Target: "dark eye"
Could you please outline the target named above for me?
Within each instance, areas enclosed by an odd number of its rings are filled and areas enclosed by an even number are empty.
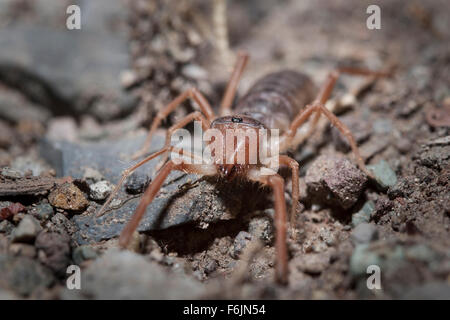
[[[232,117],[232,119],[231,119],[233,123],[240,123],[244,120],[242,118],[236,117]]]

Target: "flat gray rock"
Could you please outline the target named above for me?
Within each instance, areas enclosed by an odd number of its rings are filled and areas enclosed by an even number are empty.
[[[195,175],[189,175],[179,172],[174,172],[169,175],[160,192],[147,209],[146,214],[140,224],[138,231],[146,231],[162,229],[187,223],[195,223],[204,229],[210,223],[232,218],[238,214],[241,210],[243,200],[239,192],[230,192],[229,186],[215,183],[212,179],[208,179]],[[81,179],[84,175],[87,168],[95,169],[108,180],[115,184],[120,178],[123,170],[135,162],[127,160],[130,154],[139,149],[145,137],[141,135],[128,137],[118,140],[79,144],[63,142],[44,141],[41,146],[41,155],[54,166],[59,176],[71,176],[76,179]],[[92,214],[100,208],[101,203],[91,202],[95,210],[88,210],[84,214],[75,216],[71,219],[79,229],[75,236],[76,240],[80,245],[112,238],[118,236],[135,210],[141,198],[141,194],[136,195],[128,194],[123,186],[121,191],[112,203],[112,207],[103,217],[97,218]],[[160,158],[156,158],[136,170],[136,175],[152,175]],[[151,150],[158,150],[162,145],[162,136],[155,136]]]
[[[55,141],[47,139],[42,140],[40,144],[40,154],[56,171],[57,177],[70,176],[76,179],[81,179],[93,169],[99,173],[107,180],[115,184],[121,177],[123,170],[138,162],[139,160],[134,161],[130,159],[132,154],[141,147],[145,139],[145,134],[131,134],[121,139],[107,140],[103,140],[99,142],[84,142],[74,143],[66,141]],[[138,174],[146,174],[153,173],[155,167],[159,160],[156,158],[136,170]],[[163,137],[158,135],[154,137],[151,148],[151,152],[158,150],[163,147]]]

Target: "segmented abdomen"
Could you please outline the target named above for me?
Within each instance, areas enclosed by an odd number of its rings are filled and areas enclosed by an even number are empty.
[[[235,109],[235,113],[248,115],[261,122],[268,128],[277,128],[283,131],[287,129],[290,123],[297,113],[315,98],[316,88],[309,77],[301,73],[290,70],[286,70],[266,75],[254,84],[247,93],[247,94],[240,99]]]

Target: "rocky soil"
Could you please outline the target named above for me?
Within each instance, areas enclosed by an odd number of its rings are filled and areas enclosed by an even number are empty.
[[[67,30],[65,25],[67,1],[29,0],[0,2],[0,210],[0,299],[187,299],[208,298],[283,299],[367,299],[450,298],[450,51],[450,5],[444,0],[422,2],[334,1],[228,1],[228,17],[231,52],[246,49],[252,56],[238,91],[242,95],[260,75],[287,67],[307,73],[319,86],[331,70],[339,65],[395,70],[392,77],[376,80],[342,76],[328,105],[350,128],[358,142],[373,179],[358,169],[345,139],[323,119],[318,131],[290,154],[300,163],[301,210],[289,233],[289,286],[274,284],[274,210],[270,191],[245,182],[231,184],[217,179],[173,172],[149,207],[128,250],[118,250],[117,237],[133,213],[142,194],[154,176],[157,158],[138,169],[127,181],[103,217],[94,216],[119,181],[122,171],[135,162],[129,158],[143,143],[149,122],[158,110],[186,88],[196,86],[217,106],[229,74],[229,61],[222,60],[212,33],[212,8],[201,1],[78,1],[83,17],[81,30]],[[196,106],[188,103],[167,119],[152,141],[152,151],[164,145],[164,129]],[[366,29],[367,5],[376,3],[381,7],[381,30]],[[81,289],[70,290],[66,285],[71,264],[81,267]],[[368,269],[373,264],[381,270],[381,289],[367,289]],[[280,171],[287,179],[286,198],[291,206],[289,170]]]

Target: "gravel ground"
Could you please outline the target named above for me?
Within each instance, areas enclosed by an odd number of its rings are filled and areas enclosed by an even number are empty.
[[[193,299],[208,298],[285,299],[369,299],[450,298],[450,57],[449,53],[450,5],[444,0],[422,2],[382,1],[228,1],[228,17],[231,52],[219,52],[212,33],[212,8],[201,1],[111,1],[79,2],[83,16],[82,30],[66,30],[66,2],[54,7],[48,0],[28,1],[0,0],[0,53],[0,275],[0,299]],[[128,250],[118,250],[117,238],[138,204],[141,194],[153,177],[157,160],[150,161],[127,180],[107,214],[97,219],[94,215],[117,184],[122,171],[132,163],[130,156],[143,142],[148,124],[158,110],[186,88],[196,86],[217,106],[229,74],[228,56],[239,49],[248,50],[251,59],[238,90],[241,96],[260,75],[287,67],[307,73],[319,86],[337,65],[365,66],[373,69],[394,68],[394,76],[376,81],[344,76],[335,89],[330,104],[355,135],[366,163],[376,179],[370,179],[356,167],[349,145],[325,120],[318,131],[290,154],[300,163],[301,212],[289,232],[289,284],[281,287],[274,282],[274,210],[270,191],[249,183],[230,183],[193,175],[172,173],[149,208]],[[154,138],[152,150],[163,146],[164,129],[196,107],[187,103],[167,119]],[[381,30],[366,29],[367,5],[377,3],[381,8]],[[80,267],[82,290],[71,290],[67,283],[71,264]],[[367,288],[370,265],[378,266],[381,273],[381,289]],[[280,172],[287,177],[286,199],[291,206],[289,170]]]

